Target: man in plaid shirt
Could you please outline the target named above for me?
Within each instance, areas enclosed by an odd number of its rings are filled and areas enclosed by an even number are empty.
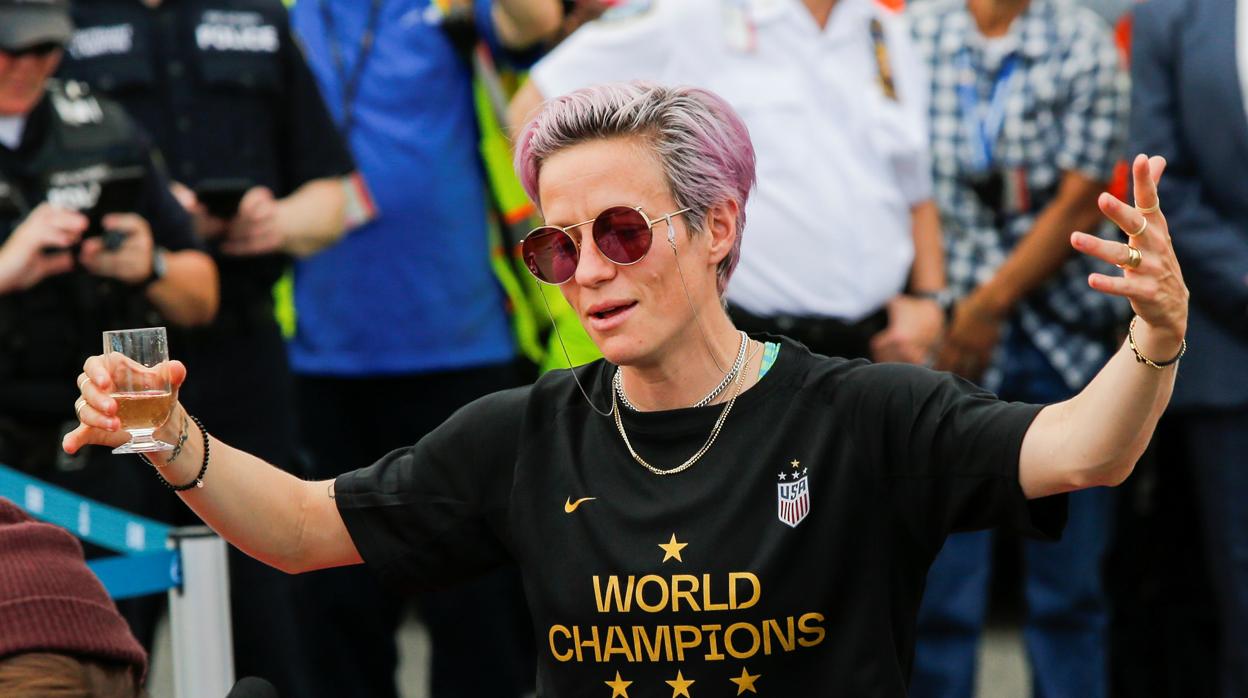
[[[1097,201],[1122,153],[1129,99],[1128,87],[1109,28],[1094,13],[1067,0],[928,0],[909,10],[917,46],[928,62],[932,79],[930,118],[935,191],[946,236],[949,284],[957,304],[937,365],[979,382],[1008,400],[1059,402],[1079,391],[1108,358],[1128,307],[1088,287],[1087,278],[1100,264],[1071,252],[1070,233],[1103,229]],[[1025,633],[1036,696],[1103,697],[1106,693],[1106,615],[1099,569],[1109,530],[1109,492],[1102,488],[1071,494],[1068,527],[1061,543],[1024,542],[1027,618]],[[977,638],[985,617],[992,544],[988,531],[951,536],[931,570],[921,613],[911,695],[961,697],[973,694]]]

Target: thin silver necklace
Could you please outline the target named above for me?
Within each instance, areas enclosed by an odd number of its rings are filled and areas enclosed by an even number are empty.
[[[708,438],[701,448],[681,465],[668,469],[663,469],[655,467],[642,458],[633,447],[625,431],[620,411],[617,404],[617,392],[612,390],[612,404],[616,426],[630,454],[635,461],[653,474],[664,476],[677,474],[687,469],[697,462],[713,445],[741,391],[744,384],[745,371],[739,370],[736,374],[736,378],[733,393],[714,425]]]
[[[718,385],[709,393],[700,400],[693,404],[693,408],[708,406],[732,381],[738,373],[743,370],[745,365],[748,361],[747,350],[750,343],[748,336],[745,332],[741,332],[741,341],[737,357],[733,365]],[[637,412],[641,411],[636,408],[627,397],[622,384],[622,375],[618,366],[613,379],[613,386],[621,403],[630,410]]]

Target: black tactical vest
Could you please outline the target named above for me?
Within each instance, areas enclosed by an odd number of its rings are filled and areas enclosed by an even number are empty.
[[[75,379],[86,356],[101,352],[103,329],[160,324],[141,289],[76,270],[48,278],[29,289],[0,296],[0,430],[4,423],[23,425],[44,424],[73,418],[73,402],[77,394]],[[95,205],[107,181],[144,175],[151,156],[130,119],[113,103],[93,97],[82,83],[50,81],[44,100],[29,114],[24,141],[15,152],[0,147],[0,242],[6,239],[36,205],[46,200],[71,209],[87,211]],[[136,192],[135,211],[144,214],[143,192]]]

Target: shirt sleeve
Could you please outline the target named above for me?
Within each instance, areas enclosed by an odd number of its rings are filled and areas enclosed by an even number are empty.
[[[525,49],[512,49],[503,45],[498,33],[493,14],[495,0],[476,0],[474,7],[474,20],[478,34],[486,43],[494,57],[515,68],[529,68],[544,54],[545,48],[544,42],[539,42],[533,46]]]
[[[553,98],[590,85],[631,80],[661,80],[673,57],[673,50],[668,38],[670,23],[681,19],[665,11],[666,6],[655,0],[657,7],[639,16],[616,19],[600,18],[581,27],[533,67],[530,77],[544,98]]]
[[[172,184],[160,154],[148,137],[140,132],[138,138],[143,157],[143,184],[138,213],[147,221],[151,229],[154,243],[169,250],[202,249],[202,245],[194,231],[193,222],[189,214],[174,197],[171,191]]]
[[[286,93],[279,108],[283,110],[284,138],[279,144],[282,154],[283,170],[280,196],[286,196],[309,181],[346,175],[356,168],[348,148],[331,117],[317,83],[298,44],[291,33],[288,20],[280,24],[283,69]]]
[[[893,68],[909,134],[910,152],[893,163],[899,185],[907,202],[912,206],[933,198],[932,167],[930,156],[929,116],[930,82],[928,66],[916,49],[909,25],[910,17],[903,15],[886,17],[887,37],[895,63]]]
[[[524,410],[530,388],[518,388],[482,398],[463,408],[412,447],[396,450],[372,465],[340,476],[335,485],[337,507],[365,563],[377,572],[383,582],[397,590],[410,591],[440,588],[491,569],[510,560],[506,525]]]
[[[877,457],[870,460],[880,464],[899,522],[936,550],[950,532],[1005,526],[1035,537],[1056,538],[1065,524],[1065,496],[1028,501],[1022,491],[1018,470],[1022,439],[1042,406],[1005,402],[957,376],[902,364],[877,364],[853,369],[846,386],[854,397],[860,433],[875,434],[864,446]]]
[[[1063,84],[1069,85],[1068,101],[1063,110],[1063,142],[1056,159],[1059,168],[1065,171],[1079,171],[1095,181],[1110,181],[1115,164],[1124,154],[1129,104],[1129,78],[1120,65],[1118,53],[1109,30],[1102,20],[1089,10],[1080,7],[1077,30],[1069,48],[1070,54],[1063,66]]]

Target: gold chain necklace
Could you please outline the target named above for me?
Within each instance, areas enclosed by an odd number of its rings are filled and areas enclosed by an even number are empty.
[[[612,405],[616,426],[632,458],[639,464],[654,474],[663,476],[677,474],[689,468],[701,458],[712,446],[721,430],[724,423],[736,400],[741,393],[747,371],[743,369],[737,372],[732,398],[725,404],[724,409],[716,421],[708,438],[701,448],[682,464],[671,469],[660,469],[648,463],[635,451],[625,431],[622,420],[617,398],[616,391],[612,390]]]

